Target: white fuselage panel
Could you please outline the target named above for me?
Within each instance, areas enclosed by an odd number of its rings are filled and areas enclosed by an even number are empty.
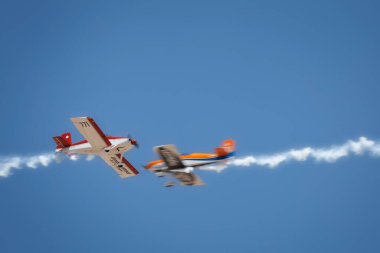
[[[187,167],[198,167],[211,164],[226,161],[230,159],[228,158],[226,159],[215,159],[211,160],[199,159],[184,159],[182,160],[183,164]],[[151,167],[150,169],[154,171],[155,170],[163,170],[167,169],[167,165],[163,162],[161,162]]]
[[[109,139],[112,145],[103,149],[96,149],[92,148],[91,144],[87,142],[86,143],[78,144],[63,149],[58,151],[63,152],[69,154],[98,154],[103,151],[107,150],[107,153],[114,154],[124,153],[132,148],[133,148],[133,146],[128,138],[122,138],[118,139]]]

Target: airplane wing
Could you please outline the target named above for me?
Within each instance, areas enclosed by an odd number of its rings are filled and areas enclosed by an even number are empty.
[[[169,172],[172,173],[180,182],[181,180],[182,185],[191,186],[197,186],[204,185],[203,181],[196,175],[192,173],[180,172]]]
[[[94,149],[101,149],[112,145],[111,144],[110,142],[103,132],[92,118],[88,117],[77,117],[75,118],[71,118],[72,121],[75,126],[78,130],[85,138],[91,145]]]
[[[126,178],[130,177],[135,176],[140,173],[134,168],[134,166],[133,165],[129,163],[127,159],[126,159],[120,154],[112,155],[106,154],[108,153],[104,153],[99,156],[103,159],[103,160],[117,172],[121,178]]]
[[[155,151],[167,165],[169,170],[177,169],[181,169],[186,167],[183,163],[180,157],[179,153],[174,145],[161,145],[163,146],[158,146],[154,148]]]
[[[174,145],[164,145],[162,146],[158,146],[154,148],[155,151],[161,158],[164,161],[168,168],[167,172],[173,174],[176,178],[178,180],[184,185],[190,186],[191,185],[204,185],[203,181],[197,176],[195,174],[191,173],[184,172],[178,171],[174,171],[177,169],[182,169],[187,167],[183,164],[181,157],[180,159],[180,154]]]

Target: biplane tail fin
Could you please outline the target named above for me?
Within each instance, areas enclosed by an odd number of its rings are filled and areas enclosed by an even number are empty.
[[[236,144],[234,140],[230,139],[229,140],[225,140],[223,141],[221,146],[215,149],[216,154],[219,156],[226,156],[231,154],[235,151],[236,147]]]
[[[72,140],[71,133],[64,133],[60,136],[57,136],[53,137],[53,139],[56,143],[57,145],[57,149],[61,148],[65,148],[71,146],[72,144]]]

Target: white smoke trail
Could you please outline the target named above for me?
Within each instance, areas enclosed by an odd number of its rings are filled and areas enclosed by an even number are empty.
[[[252,156],[248,156],[240,158],[236,158],[228,162],[227,165],[232,166],[240,166],[247,167],[256,165],[265,167],[274,168],[285,162],[296,161],[301,162],[312,159],[318,162],[327,162],[332,163],[344,157],[352,155],[362,155],[366,153],[377,157],[380,156],[380,142],[371,140],[365,137],[361,137],[356,141],[350,140],[339,146],[332,146],[328,148],[316,148],[308,147],[300,149],[293,149],[284,152],[266,155]],[[203,169],[210,170],[214,170],[220,172],[221,168],[214,168],[209,166]]]
[[[13,170],[26,168],[35,169],[39,167],[46,167],[54,161],[60,162],[60,157],[53,153],[43,153],[38,155],[24,156],[1,157],[0,158],[0,177],[7,177],[11,175]],[[69,159],[75,161],[80,157],[75,155],[73,156],[69,156]],[[87,158],[88,161],[94,158],[89,156]]]
[[[274,168],[285,162],[296,161],[302,162],[311,159],[318,161],[333,163],[342,158],[352,155],[362,155],[366,153],[377,157],[380,156],[380,142],[371,140],[365,137],[361,137],[356,141],[350,140],[339,146],[334,146],[327,148],[316,148],[308,147],[300,149],[292,149],[285,152],[266,155],[252,156],[248,156],[241,158],[237,158],[230,161],[226,164],[205,166],[205,167],[200,168],[204,170],[212,170],[220,172],[229,166],[240,166],[247,167],[256,165]],[[43,153],[38,155],[26,156],[0,157],[0,177],[7,177],[11,175],[13,170],[27,168],[35,169],[42,166],[46,167],[54,161],[59,162],[59,156],[53,153]],[[69,159],[75,161],[79,159],[79,155],[73,155],[69,156]],[[86,160],[91,161],[95,156],[87,156]]]

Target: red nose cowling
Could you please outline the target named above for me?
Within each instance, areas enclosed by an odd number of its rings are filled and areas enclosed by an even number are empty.
[[[139,145],[137,141],[138,140],[132,139],[131,140],[131,144],[137,147],[139,146]]]

